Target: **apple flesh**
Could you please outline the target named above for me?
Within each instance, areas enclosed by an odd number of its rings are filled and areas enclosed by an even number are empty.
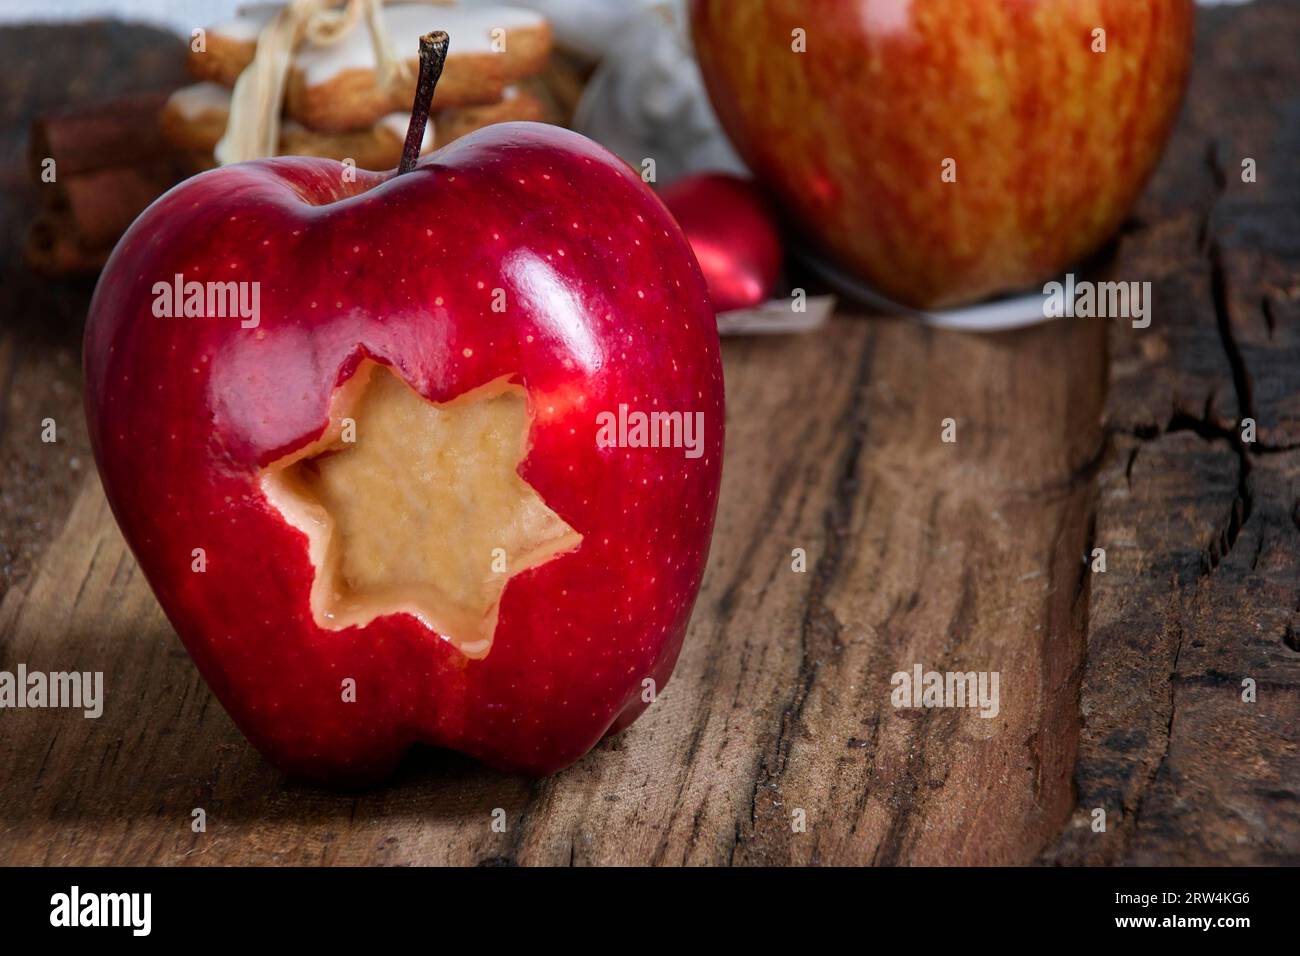
[[[685,237],[662,204],[622,162],[580,135],[555,127],[514,123],[493,126],[436,151],[401,176],[354,170],[331,160],[283,158],[224,167],[183,182],[151,206],[126,234],[106,266],[93,300],[85,337],[86,406],[95,455],[113,512],[170,621],[234,722],[263,753],[292,775],[339,783],[380,779],[414,743],[452,748],[506,770],[545,775],[572,763],[607,734],[627,726],[665,686],[678,655],[706,561],[718,495],[724,428],[723,384],[716,328],[705,285]],[[599,415],[620,409],[703,414],[698,456],[678,447],[607,447],[597,440]],[[178,276],[201,289],[257,282],[258,316],[159,316],[158,296]]]
[[[1044,281],[1097,249],[1115,232],[1159,157],[1180,103],[1191,57],[1192,0],[1105,3],[1068,0],[846,0],[834,3],[811,0],[691,0],[693,38],[708,90],[722,124],[756,176],[824,250],[894,299],[918,308],[950,306]]]
[[[336,394],[330,423],[321,439],[272,464],[260,482],[269,500],[307,537],[316,573],[310,599],[316,624],[330,630],[365,625],[378,617],[398,610],[415,615],[469,657],[486,657],[494,636],[502,590],[507,578],[578,547],[582,538],[555,515],[514,471],[526,452],[530,423],[524,388],[502,377],[443,404],[430,403],[383,366],[366,361]],[[348,421],[364,426],[349,436]]]

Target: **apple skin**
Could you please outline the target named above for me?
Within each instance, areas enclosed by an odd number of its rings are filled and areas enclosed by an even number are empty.
[[[687,176],[672,182],[659,195],[684,230],[704,275],[714,307],[719,312],[757,306],[771,297],[779,278],[782,262],[782,248],[778,228],[763,196],[751,180],[727,173],[701,173]]]
[[[114,515],[165,612],[210,686],[244,735],[290,775],[338,784],[369,783],[387,775],[413,743],[452,748],[501,769],[541,776],[557,771],[639,716],[646,677],[662,692],[678,655],[707,559],[722,468],[724,401],[718,337],[704,282],[685,238],[660,201],[622,162],[579,134],[531,122],[485,128],[432,154],[403,176],[357,170],[352,184],[332,160],[284,158],[223,167],[181,183],[146,210],[115,248],[95,291],[85,336],[86,409],[95,456]],[[322,435],[332,392],[367,356],[390,366],[427,399],[441,402],[509,373],[526,387],[532,417],[530,448],[518,472],[583,539],[578,549],[509,579],[492,647],[486,658],[470,660],[411,616],[393,614],[342,631],[318,628],[308,603],[313,573],[305,538],[266,500],[257,481],[261,468]],[[681,449],[597,448],[596,414],[619,406],[704,412],[704,454],[689,460]],[[188,280],[260,280],[260,326],[246,330],[238,319],[154,317],[152,285],[178,273]],[[506,289],[508,310],[492,312],[494,288]],[[356,702],[341,702],[344,678],[356,680]],[[192,571],[192,549],[205,548],[206,572]]]
[[[1192,53],[1192,0],[748,0],[691,0],[692,33],[701,68],[719,119],[750,168],[817,244],[845,266],[897,300],[920,309],[949,306],[1043,282],[1093,252],[1115,232],[1160,156],[1181,101]],[[1092,53],[1093,28],[1106,30],[1106,53]],[[956,183],[941,181],[942,162],[956,159]],[[806,53],[792,52],[792,30],[806,31]]]

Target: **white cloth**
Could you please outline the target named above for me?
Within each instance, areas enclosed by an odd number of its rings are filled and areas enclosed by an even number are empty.
[[[743,173],[747,170],[718,125],[688,38],[683,4],[672,3],[641,11],[619,31],[578,104],[573,123],[575,128],[612,150],[640,172],[646,159],[655,160],[655,183],[662,185],[693,171],[719,170]]]

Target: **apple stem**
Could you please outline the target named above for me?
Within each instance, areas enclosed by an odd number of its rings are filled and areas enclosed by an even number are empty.
[[[443,31],[434,31],[420,37],[418,82],[401,159],[395,175],[400,175],[413,169],[419,159],[435,87],[442,73],[449,46],[449,35]]]

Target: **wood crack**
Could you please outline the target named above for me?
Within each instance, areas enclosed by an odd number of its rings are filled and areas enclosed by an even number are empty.
[[[840,640],[840,623],[827,604],[827,594],[837,577],[845,556],[860,479],[861,460],[868,428],[865,394],[874,354],[875,336],[870,334],[865,340],[844,409],[839,417],[837,427],[850,436],[838,463],[838,475],[830,501],[822,517],[827,542],[814,567],[799,631],[800,651],[799,667],[792,692],[783,710],[775,739],[768,754],[761,758],[752,786],[750,801],[750,824],[757,829],[759,796],[764,791],[775,792],[784,773],[797,728],[824,656],[834,653]]]

